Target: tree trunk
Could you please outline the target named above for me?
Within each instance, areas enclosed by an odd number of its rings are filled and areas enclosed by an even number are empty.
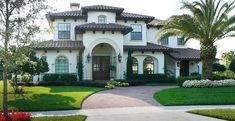
[[[201,45],[201,53],[202,65],[203,63],[202,68],[202,79],[212,79],[213,75],[213,62],[214,62],[217,50],[217,49],[213,44],[208,46]]]
[[[7,99],[8,101],[7,96],[7,70],[6,66],[3,66],[3,110],[4,116],[8,116],[8,102]]]

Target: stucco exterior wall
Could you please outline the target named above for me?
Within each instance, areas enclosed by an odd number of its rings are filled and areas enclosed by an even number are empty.
[[[147,33],[146,28],[147,30],[146,23],[143,21],[138,21],[135,23],[135,21],[128,21],[125,23],[126,22],[122,20],[118,20],[117,23],[118,24],[129,26],[131,26],[131,24],[139,24],[142,26],[142,40],[131,40],[131,33],[129,33],[125,35],[124,36],[124,40],[123,38],[124,43],[122,44],[127,45],[140,45],[145,46],[147,43],[146,44],[147,40],[147,36],[146,31]]]
[[[189,64],[189,72],[190,74],[195,73],[196,73],[202,74],[202,63],[197,61],[190,61]]]
[[[118,56],[118,54],[123,55],[123,34],[120,33],[122,32],[115,32],[113,35],[112,32],[108,32],[108,31],[104,33],[100,32],[95,32],[95,33],[87,31],[83,36],[83,43],[86,48],[85,47],[83,59],[84,65],[84,79],[89,80],[93,79],[92,78],[92,58],[90,62],[87,61],[87,56],[89,53],[92,57],[92,52],[95,46],[96,46],[101,43],[105,43],[110,45],[111,46],[112,46],[116,53],[111,56]],[[122,62],[118,62],[116,66],[116,77],[117,79],[121,79],[123,78],[122,69]],[[116,61],[117,63],[117,60]]]
[[[87,13],[88,17],[87,22],[90,23],[94,23],[92,22],[98,23],[98,16],[102,15],[106,16],[106,23],[116,23],[116,13],[112,12],[99,12],[91,11]]]
[[[66,19],[64,22],[64,19],[56,19],[52,24],[52,28],[51,28],[53,36],[53,40],[60,40],[62,39],[58,39],[58,24],[61,23],[70,23],[71,27],[70,35],[70,39],[67,40],[75,40],[75,34],[76,36],[75,32],[75,28],[78,24],[79,25],[87,23],[85,21],[85,19],[77,19],[76,21],[73,19]],[[79,38],[78,36],[78,40],[82,40]],[[63,40],[65,40],[64,38]]]
[[[132,54],[132,57],[135,57],[137,59],[138,63],[138,74],[143,74],[144,67],[143,66],[144,59],[148,57],[152,57],[154,60],[154,73],[156,74],[160,73],[158,74],[164,74],[164,54],[161,52],[154,52],[156,53],[148,52],[144,52],[144,53],[136,51],[137,52],[133,52]],[[128,52],[124,52],[123,61],[124,61],[123,68],[123,74],[127,73],[126,72],[126,71]]]

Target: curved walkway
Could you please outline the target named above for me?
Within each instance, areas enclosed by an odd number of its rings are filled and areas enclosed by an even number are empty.
[[[158,91],[169,88],[173,88],[176,86],[138,86],[136,87],[122,87],[110,90],[103,91],[92,95],[89,97],[83,102],[82,109],[90,109],[109,108],[128,107],[133,107],[152,106],[159,106],[160,104],[155,101],[153,97],[154,93],[157,91]]]

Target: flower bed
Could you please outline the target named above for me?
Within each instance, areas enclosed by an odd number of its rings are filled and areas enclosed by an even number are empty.
[[[4,117],[2,112],[1,114],[0,112],[0,121],[31,121],[31,113],[21,112],[9,112],[7,117]]]
[[[213,81],[209,80],[188,80],[183,83],[183,87],[188,88],[201,88],[216,87],[232,87],[234,86],[235,88],[235,80],[233,79],[226,79],[224,80],[217,80]]]

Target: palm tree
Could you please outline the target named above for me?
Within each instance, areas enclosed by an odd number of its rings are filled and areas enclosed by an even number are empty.
[[[235,15],[230,17],[228,16],[235,7],[235,2],[229,3],[221,3],[221,0],[201,0],[199,1],[195,1],[191,3],[184,1],[181,9],[186,9],[191,13],[189,14],[177,15],[170,17],[168,21],[166,22],[159,35],[161,35],[160,40],[170,36],[174,36],[176,35],[181,36],[185,38],[185,44],[189,39],[194,39],[199,41],[201,46],[200,51],[201,49],[201,57],[203,64],[203,69],[202,78],[207,79],[212,79],[212,66],[217,52],[217,48],[214,43],[219,40],[228,37],[235,36]]]

